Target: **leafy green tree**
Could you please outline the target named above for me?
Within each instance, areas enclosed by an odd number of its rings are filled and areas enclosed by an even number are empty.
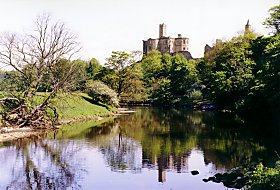
[[[255,78],[254,82],[251,88],[251,91],[248,97],[248,103],[247,107],[252,110],[253,109],[259,110],[260,109],[264,109],[270,112],[273,111],[279,111],[280,101],[280,93],[278,89],[280,89],[280,64],[279,66],[280,58],[280,35],[276,35],[268,37],[260,37],[255,40],[252,45],[252,49],[253,53],[252,57],[256,63],[254,70]]]
[[[87,74],[88,75],[90,79],[95,79],[95,77],[99,72],[102,68],[102,66],[97,59],[93,58],[89,61],[87,68],[86,66],[86,70]]]
[[[142,63],[143,73],[145,85],[148,89],[149,98],[151,102],[158,104],[167,105],[180,105],[189,103],[189,95],[193,89],[193,85],[198,82],[198,73],[196,67],[196,61],[191,60],[187,61],[181,54],[177,54],[173,56],[166,54],[162,55],[157,51],[151,51],[143,58]]]
[[[269,17],[265,20],[264,24],[268,26],[267,27],[272,29],[274,33],[276,33],[280,34],[280,4],[278,5],[273,7],[269,9],[270,17]]]
[[[207,84],[209,92],[208,96],[221,108],[231,109],[235,109],[243,105],[245,100],[245,96],[249,93],[250,85],[254,77],[252,72],[255,62],[249,57],[252,53],[249,49],[251,41],[256,38],[256,35],[252,33],[245,33],[247,34],[235,37],[230,41],[224,42],[220,48],[216,50],[214,60],[214,66],[212,67],[209,84]]]
[[[280,91],[279,93],[280,85],[280,35],[279,31],[280,11],[280,5],[270,8],[270,16],[266,19],[265,24],[270,28],[271,28],[274,34],[273,36],[269,36],[267,37],[261,36],[254,40],[251,44],[252,58],[256,64],[253,71],[255,78],[250,90],[250,92],[247,97],[247,103],[246,107],[248,111],[252,111],[257,112],[261,110],[271,114],[274,112],[277,113],[280,111],[279,107],[280,105]]]
[[[125,83],[123,85],[123,91],[120,95],[121,100],[124,102],[145,102],[147,99],[146,89],[144,87],[144,83],[142,79],[142,69],[140,64],[138,63],[136,63],[132,65],[125,68],[124,71],[125,72],[124,79]]]
[[[192,91],[196,89],[194,85],[199,82],[198,73],[197,69],[196,68],[196,62],[192,60],[186,60],[183,55],[179,54],[176,54],[176,55],[172,57],[172,64],[168,78],[169,78],[171,82],[170,85],[170,90],[172,94],[172,99],[173,99],[172,103],[175,104],[179,103],[180,104],[186,104],[190,101],[189,96]]]
[[[136,63],[135,56],[132,52],[132,55],[122,51],[113,51],[111,57],[110,57],[106,59],[107,61],[104,65],[114,70],[115,76],[112,76],[112,78],[116,81],[114,86],[111,87],[117,92],[118,96],[125,90],[127,79],[127,75],[128,73],[126,69],[129,66],[135,63]]]
[[[160,78],[159,73],[161,73],[163,69],[162,66],[162,56],[160,52],[156,50],[153,50],[149,52],[144,56],[141,62],[141,64],[143,72],[143,78],[145,82],[146,87],[149,88],[150,88],[153,83],[159,78]]]
[[[142,102],[146,100],[146,91],[143,84],[142,77],[142,69],[138,63],[136,62],[140,52],[135,52],[129,53],[121,51],[114,51],[111,56],[107,60],[105,67],[99,68],[99,72],[95,75],[94,80],[99,80],[103,82],[109,86],[117,92],[119,98],[124,102]]]
[[[98,80],[103,82],[110,87],[110,88],[115,90],[117,85],[117,74],[115,70],[108,67],[102,67],[96,75],[95,74],[94,80]]]

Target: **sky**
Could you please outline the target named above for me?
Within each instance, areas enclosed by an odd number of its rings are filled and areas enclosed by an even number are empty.
[[[78,53],[78,58],[85,60],[96,58],[103,64],[106,58],[110,57],[112,51],[142,51],[143,41],[149,38],[158,38],[159,28],[159,24],[164,23],[167,25],[167,35],[175,38],[179,34],[189,38],[189,50],[193,57],[199,57],[203,56],[204,48],[206,44],[212,45],[216,39],[220,39],[227,40],[241,32],[248,19],[255,32],[264,35],[268,35],[268,32],[262,24],[264,20],[268,17],[268,9],[280,3],[280,0],[0,0],[0,33],[11,31],[9,32],[23,33],[34,26],[34,21],[39,14],[46,13],[50,14],[54,20],[58,20],[64,22],[69,29],[77,35],[83,49]]]

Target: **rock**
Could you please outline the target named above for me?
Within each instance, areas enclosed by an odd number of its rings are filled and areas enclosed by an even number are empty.
[[[210,181],[208,180],[210,179],[204,179],[201,181],[206,182]]]
[[[200,173],[196,170],[194,170],[190,172],[192,173],[190,174],[194,175],[198,175]]]
[[[212,181],[216,183],[220,183],[221,181],[221,179],[216,178],[215,177]]]

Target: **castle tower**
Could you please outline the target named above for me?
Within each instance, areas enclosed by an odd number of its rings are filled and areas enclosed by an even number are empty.
[[[159,27],[159,38],[166,37],[166,26],[163,22],[163,24],[160,24]]]
[[[249,20],[248,18],[247,23],[245,26],[245,33],[246,33],[251,31],[251,25],[249,24]]]

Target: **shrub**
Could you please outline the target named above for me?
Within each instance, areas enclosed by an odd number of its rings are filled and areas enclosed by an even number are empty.
[[[202,92],[199,90],[195,90],[191,91],[188,95],[188,98],[194,101],[196,100],[200,100],[203,99]]]
[[[100,81],[93,81],[91,80],[87,82],[86,86],[86,90],[89,96],[92,97],[93,101],[98,102],[105,103],[103,104],[115,106],[117,107],[119,104],[119,100],[116,92],[107,86],[107,85]]]

